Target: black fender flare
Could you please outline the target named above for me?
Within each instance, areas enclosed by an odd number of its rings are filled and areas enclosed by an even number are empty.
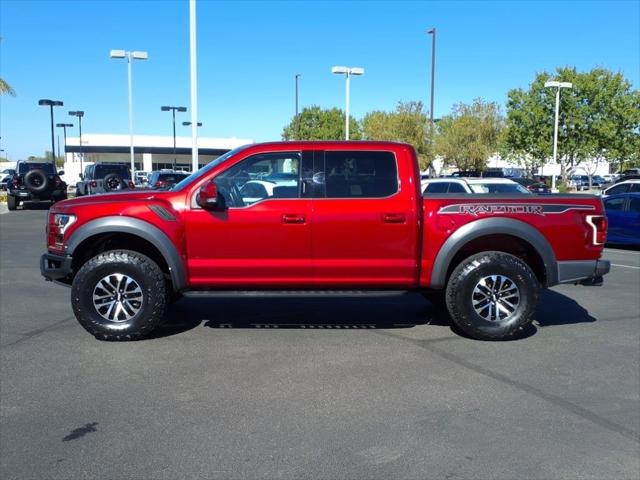
[[[160,229],[149,223],[132,217],[122,216],[107,216],[90,221],[78,228],[70,237],[67,244],[67,254],[72,256],[76,248],[85,240],[96,235],[106,233],[125,233],[135,235],[147,241],[156,247],[164,258],[169,268],[174,290],[183,292],[187,287],[186,270],[180,254],[172,242]]]
[[[513,236],[521,239],[532,245],[540,256],[544,264],[546,279],[546,286],[552,286],[558,284],[558,270],[556,257],[553,249],[545,237],[534,227],[522,221],[511,218],[485,218],[468,223],[459,228],[445,241],[437,255],[432,270],[430,288],[439,289],[446,287],[447,275],[451,262],[460,249],[473,240],[484,236],[501,234]]]

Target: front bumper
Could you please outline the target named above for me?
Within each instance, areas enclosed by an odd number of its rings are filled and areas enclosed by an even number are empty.
[[[558,283],[579,283],[585,285],[590,285],[597,286],[602,285],[603,281],[602,277],[610,271],[610,262],[607,260],[589,260],[585,261],[564,261],[558,262]]]
[[[68,277],[72,270],[72,257],[69,255],[62,255],[50,253],[46,253],[41,256],[40,263],[41,274],[49,281],[57,281]]]

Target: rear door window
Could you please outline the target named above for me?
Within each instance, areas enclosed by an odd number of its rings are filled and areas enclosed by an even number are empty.
[[[623,210],[624,206],[625,198],[623,197],[619,197],[617,198],[609,199],[605,200],[604,204],[606,210],[610,210],[614,211],[619,210]]]
[[[426,187],[424,191],[425,194],[430,194],[447,193],[449,186],[451,182],[435,182],[433,183],[429,183]]]
[[[466,193],[466,191],[464,187],[460,184],[455,182],[450,182],[449,187],[448,193]]]
[[[640,198],[636,197],[633,197],[629,199],[628,210],[631,212],[637,213],[640,213]]]
[[[398,190],[398,179],[395,155],[391,152],[373,151],[325,151],[325,189],[327,198],[384,198],[395,194]]]

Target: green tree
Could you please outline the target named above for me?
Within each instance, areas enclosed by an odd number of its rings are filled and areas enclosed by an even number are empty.
[[[375,111],[368,113],[362,121],[363,137],[368,140],[392,141],[408,143],[416,148],[421,169],[427,169],[433,159],[431,144],[429,140],[429,121],[427,115],[423,110],[423,102],[415,101],[399,102],[394,112]]]
[[[544,88],[544,83],[551,78],[574,84],[572,89],[563,89],[561,93],[558,138],[558,161],[561,166],[561,177],[565,179],[568,173],[583,162],[593,163],[597,158],[612,162],[615,170],[623,165],[640,161],[640,91],[631,89],[631,84],[619,73],[614,73],[602,68],[595,68],[588,72],[577,72],[575,68],[564,67],[556,69],[555,75],[544,72],[537,75],[528,90],[515,89],[508,92],[506,127],[501,142],[501,151],[504,155],[516,159],[526,168],[537,168],[552,158],[555,105],[555,88]]]
[[[438,122],[435,143],[435,154],[441,157],[446,165],[453,165],[461,170],[481,170],[485,168],[489,158],[497,152],[499,138],[503,123],[503,119],[498,105],[493,102],[485,102],[480,98],[475,98],[471,104],[458,104],[453,107],[451,114],[445,116]]]
[[[337,108],[327,109],[322,109],[318,106],[310,106],[303,109],[298,116],[293,118],[289,124],[285,126],[282,135],[283,140],[343,140],[345,137],[345,115],[343,110]],[[361,139],[361,135],[360,126],[357,120],[350,116],[349,131],[350,129],[350,139],[355,140]]]
[[[0,95],[3,95],[7,94],[15,97],[16,95],[15,91],[5,80],[0,78]]]

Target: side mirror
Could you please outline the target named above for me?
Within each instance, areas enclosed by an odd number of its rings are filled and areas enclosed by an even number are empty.
[[[198,205],[202,208],[206,210],[214,210],[219,207],[218,202],[218,196],[217,187],[214,181],[209,181],[202,186],[199,191],[196,201]]]
[[[64,175],[65,171],[64,173],[64,170],[59,170],[57,173],[57,175],[61,176]]]
[[[84,180],[84,176],[81,172],[79,175],[79,178],[82,180]]]

